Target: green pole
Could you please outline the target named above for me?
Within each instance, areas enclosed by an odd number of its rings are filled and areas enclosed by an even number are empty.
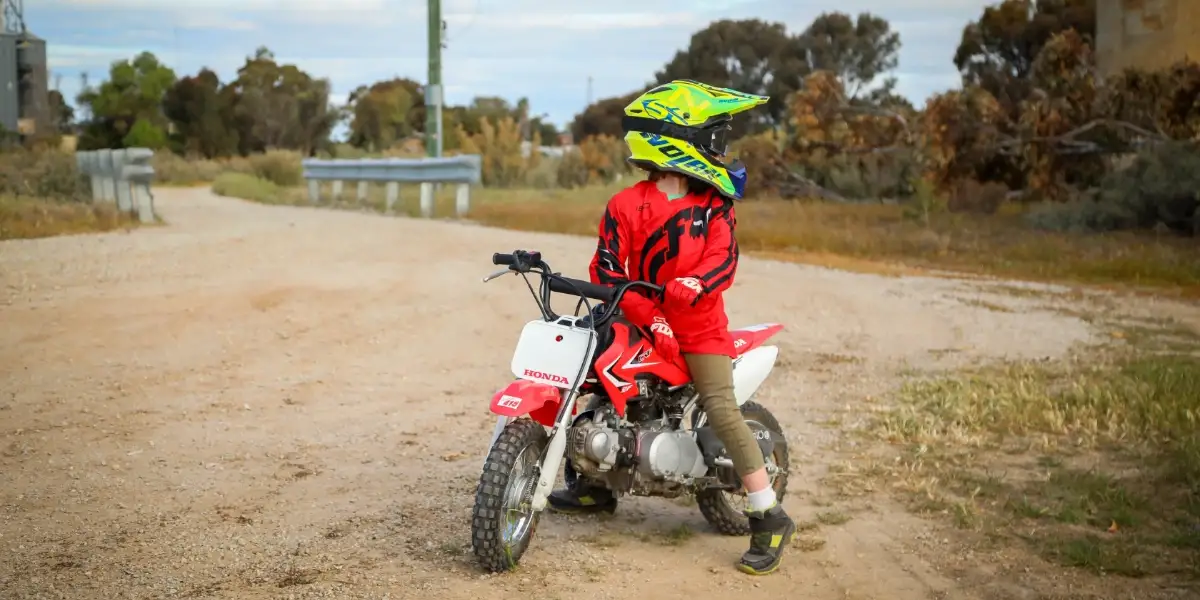
[[[442,121],[441,117],[442,99],[441,57],[442,41],[442,21],[440,0],[428,0],[428,73],[426,95],[426,106],[427,110],[425,142],[428,157],[440,157],[442,153]]]

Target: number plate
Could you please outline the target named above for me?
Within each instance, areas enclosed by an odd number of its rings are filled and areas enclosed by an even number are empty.
[[[511,368],[515,377],[566,389],[573,388],[581,371],[586,374],[594,350],[591,331],[557,323],[536,320],[525,324],[512,357]]]

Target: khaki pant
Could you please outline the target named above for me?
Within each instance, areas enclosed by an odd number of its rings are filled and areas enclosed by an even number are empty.
[[[745,421],[736,403],[733,386],[733,366],[731,357],[714,354],[684,354],[699,398],[699,404],[706,414],[708,423],[724,445],[738,475],[743,477],[765,467],[762,451]]]

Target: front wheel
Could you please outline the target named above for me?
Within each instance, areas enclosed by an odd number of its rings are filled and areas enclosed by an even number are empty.
[[[477,488],[472,521],[472,550],[482,566],[493,572],[509,571],[515,568],[530,542],[536,529],[541,512],[532,511],[531,498],[538,479],[537,466],[548,442],[548,435],[541,425],[527,418],[521,418],[508,423],[493,444],[485,461]]]
[[[751,534],[749,520],[743,511],[749,507],[745,489],[739,484],[738,490],[709,489],[699,490],[696,495],[697,504],[706,521],[720,533],[732,536],[742,536]],[[775,417],[764,407],[749,400],[740,407],[743,418],[752,431],[766,429],[773,435],[785,440],[781,427]],[[764,457],[766,464],[775,466],[780,470],[775,474],[770,476],[770,485],[774,490],[778,502],[782,503],[787,487],[787,470],[789,466],[789,454],[786,443],[774,445],[773,455]]]

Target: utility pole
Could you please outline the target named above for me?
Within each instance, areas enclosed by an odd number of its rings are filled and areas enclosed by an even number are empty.
[[[587,82],[587,103],[585,107],[592,105],[593,93],[593,77],[589,75]]]
[[[428,73],[425,97],[427,113],[425,141],[428,157],[441,157],[443,148],[442,115],[443,96],[441,58],[443,25],[440,0],[428,0]]]

